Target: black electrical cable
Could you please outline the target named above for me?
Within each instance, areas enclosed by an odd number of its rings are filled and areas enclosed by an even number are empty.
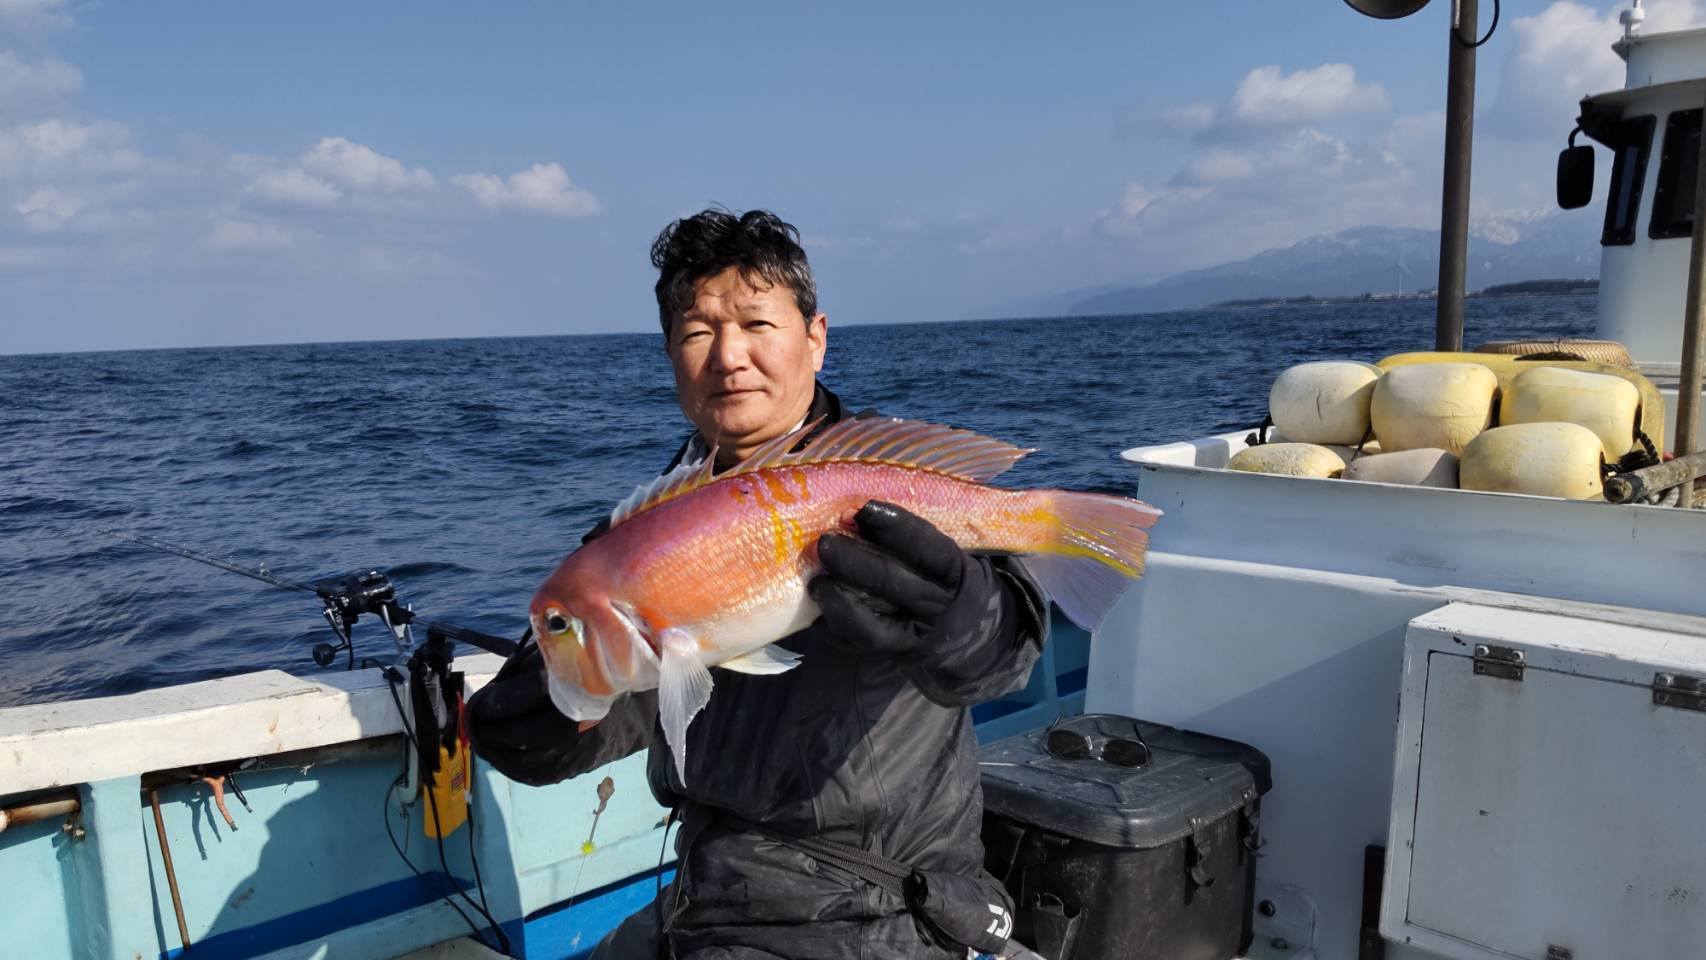
[[[436,838],[441,866],[454,892],[486,920],[499,942],[499,951],[508,954],[511,946],[506,933],[484,905],[487,900],[472,844],[473,821],[470,814],[470,854],[482,903],[477,905],[456,883],[448,866],[442,835]],[[397,708],[407,738],[412,748],[419,752],[419,742],[405,712],[397,687],[401,677],[394,668],[388,668],[385,673],[389,691]],[[488,945],[482,932],[462,910],[446,896],[439,895],[456,910],[470,926],[474,936],[483,946]],[[410,860],[392,836],[393,845],[410,869],[425,882],[425,878]],[[442,823],[431,789],[424,791],[427,795],[435,823]],[[387,791],[386,798],[386,832],[391,835],[388,813],[389,795]]]
[[[1469,48],[1477,48],[1488,42],[1496,30],[1499,23],[1501,9],[1499,0],[1493,0],[1494,10],[1492,21],[1485,35],[1473,43],[1464,40],[1454,31],[1453,35],[1457,38],[1458,42]]]
[[[426,885],[431,886],[426,877],[412,862],[399,843],[389,821],[390,790],[383,797],[382,815],[388,837],[399,856],[414,874],[418,878]],[[440,893],[440,899],[455,910],[462,918],[476,937],[480,937],[481,931],[469,916],[452,899]],[[481,938],[482,946],[486,942]],[[400,777],[397,784],[403,781]]]
[[[663,889],[662,879],[663,865],[667,855],[669,834],[677,816],[677,808],[672,807],[667,813],[663,826],[663,839],[660,845],[660,855],[655,874],[655,888],[654,909],[656,913],[656,922],[660,937],[667,936],[663,919],[662,897]]]

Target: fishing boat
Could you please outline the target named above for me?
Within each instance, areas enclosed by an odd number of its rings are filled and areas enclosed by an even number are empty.
[[[1706,834],[1693,816],[1706,780],[1706,511],[1693,509],[1689,456],[1624,475],[1632,490],[1676,507],[1276,475],[1227,469],[1259,429],[1124,450],[1134,493],[1166,511],[1147,569],[1091,637],[1061,619],[1026,691],[974,711],[980,741],[995,743],[1084,710],[1133,717],[1251,744],[1271,761],[1273,788],[1262,801],[1248,957],[1314,960],[1697,957],[1706,938]],[[301,676],[269,671],[115,697],[0,709],[0,917],[11,957],[117,960],[180,957],[580,957],[670,880],[669,823],[646,789],[644,756],[548,788],[515,784],[476,759],[450,791],[434,791],[415,746],[427,721],[396,669],[369,668]],[[1690,267],[1703,259],[1691,212],[1706,80],[1706,30],[1643,34],[1637,2],[1615,47],[1629,64],[1627,86],[1584,99],[1578,129],[1614,152],[1600,295],[1600,337],[1621,342],[1663,398],[1665,448],[1701,449],[1698,304],[1684,304]],[[347,641],[349,612],[379,615],[404,653],[414,639],[377,580],[358,576],[316,592]],[[502,657],[479,652],[454,659],[470,690],[490,679]],[[1461,308],[1461,276],[1441,285],[1441,351],[1455,352],[1448,311]],[[1375,14],[1392,17],[1422,4],[1355,1]]]

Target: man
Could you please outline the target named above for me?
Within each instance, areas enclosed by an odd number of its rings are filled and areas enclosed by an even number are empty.
[[[627,695],[585,733],[550,705],[538,650],[529,644],[470,703],[475,750],[512,779],[535,785],[556,782],[649,747],[648,775],[655,797],[682,817],[678,878],[654,906],[633,916],[594,953],[597,958],[671,956],[685,960],[839,960],[843,958],[964,958],[968,941],[939,924],[942,898],[971,906],[974,926],[1005,937],[1006,896],[981,867],[981,796],[968,706],[1021,687],[1046,637],[1046,600],[1018,560],[968,555],[928,523],[891,505],[871,502],[855,516],[859,538],[826,534],[818,544],[825,572],[807,588],[823,615],[781,644],[805,658],[797,669],[771,677],[719,671],[711,699],[689,729],[685,788],[658,729],[656,692]],[[826,350],[827,324],[796,229],[769,213],[709,210],[669,225],[653,245],[657,300],[681,409],[695,429],[675,462],[716,451],[720,468],[737,463],[761,444],[823,417],[829,423],[849,416],[838,397],[815,382]],[[835,850],[850,850],[914,873],[905,891],[863,878]]]

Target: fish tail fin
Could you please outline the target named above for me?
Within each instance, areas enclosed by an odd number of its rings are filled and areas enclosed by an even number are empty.
[[[1071,621],[1088,630],[1094,630],[1128,585],[1143,574],[1148,544],[1148,532],[1162,512],[1140,501],[1105,494],[1047,490],[1044,511],[1048,518],[1042,543],[1025,558],[1025,566]]]

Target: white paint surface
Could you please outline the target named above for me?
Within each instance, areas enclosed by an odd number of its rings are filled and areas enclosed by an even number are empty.
[[[1552,946],[1567,948],[1579,957],[1678,957],[1696,955],[1706,936],[1706,833],[1699,828],[1697,798],[1706,794],[1706,713],[1654,705],[1650,686],[1659,671],[1706,676],[1706,630],[1685,634],[1454,603],[1413,622],[1407,641],[1382,933],[1460,960],[1546,959]],[[1474,675],[1472,655],[1481,642],[1518,649],[1526,661],[1521,681]]]
[[[311,748],[400,733],[402,729],[395,704],[378,669],[327,674],[311,679],[267,671],[114,697],[0,709],[0,794],[79,784],[155,770]],[[484,684],[502,663],[490,653],[458,658],[457,666],[466,673],[470,692]]]

